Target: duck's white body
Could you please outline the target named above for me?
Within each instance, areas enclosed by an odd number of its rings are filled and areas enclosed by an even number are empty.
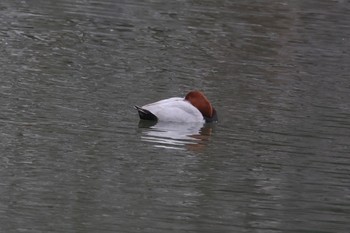
[[[210,122],[217,121],[217,115],[215,110],[207,99],[202,92],[198,91],[191,91],[183,98],[179,97],[175,97],[162,100],[149,104],[145,105],[141,107],[135,106],[138,111],[140,118],[145,120],[149,120],[165,122],[206,122]]]
[[[149,104],[142,106],[141,108],[149,111],[157,117],[158,121],[171,122],[206,122],[201,112],[188,101],[183,98],[179,97],[173,97],[166,99],[162,100]]]

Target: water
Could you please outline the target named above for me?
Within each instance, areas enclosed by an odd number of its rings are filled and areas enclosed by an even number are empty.
[[[350,227],[350,90],[349,70],[350,6],[347,1],[249,1],[114,1],[110,0],[58,1],[15,1],[3,0],[0,4],[0,152],[0,232],[347,232]],[[133,105],[141,105],[168,97],[185,95],[191,89],[203,90],[217,110],[220,120],[218,124],[199,125],[149,124],[139,121]]]

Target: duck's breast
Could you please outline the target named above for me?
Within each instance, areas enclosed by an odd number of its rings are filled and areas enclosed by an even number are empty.
[[[190,103],[183,98],[177,97],[167,99],[163,100],[142,106],[145,109],[151,112],[158,117],[158,121],[179,122],[204,122],[203,116],[199,110]]]

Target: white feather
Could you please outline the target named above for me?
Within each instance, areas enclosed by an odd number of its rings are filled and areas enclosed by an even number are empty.
[[[185,99],[180,97],[175,97],[166,99],[142,106],[145,109],[149,111],[158,117],[158,121],[177,122],[203,122],[205,121],[200,111]]]

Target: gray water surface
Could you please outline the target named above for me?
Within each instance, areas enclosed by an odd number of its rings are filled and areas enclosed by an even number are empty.
[[[344,0],[332,1],[209,1],[203,0],[159,1],[65,0],[49,1],[39,0],[23,1],[1,0],[0,6],[0,232],[259,232],[348,232],[350,228],[350,49],[350,3]],[[140,122],[133,107],[173,96],[183,96],[191,89],[203,90],[218,112],[220,122],[216,124],[172,124]]]

